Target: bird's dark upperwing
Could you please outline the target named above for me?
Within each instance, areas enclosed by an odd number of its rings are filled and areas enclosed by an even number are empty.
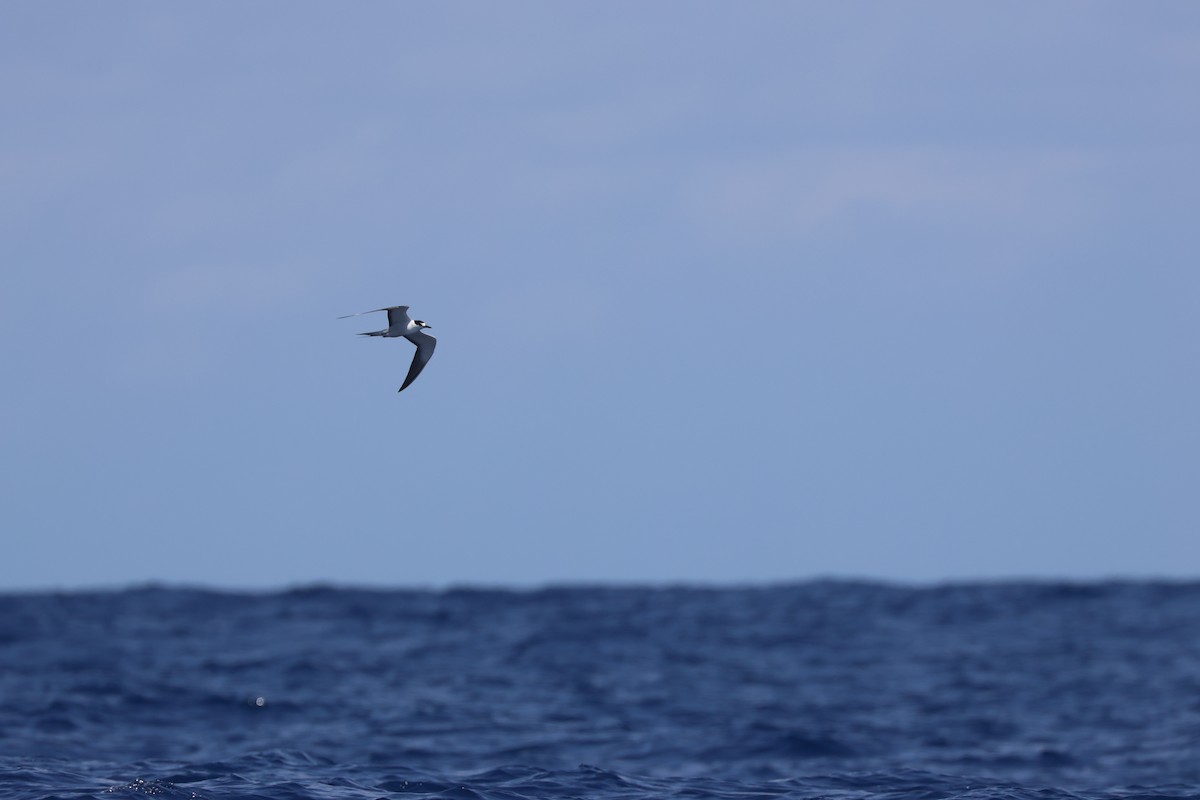
[[[410,385],[418,376],[430,359],[436,346],[436,339],[432,336],[419,331],[404,337],[417,346],[409,371],[403,384],[398,391],[402,391]]]
[[[337,317],[337,319],[345,319],[350,317],[363,315],[380,311],[389,311],[389,323],[390,321],[391,313],[393,309],[400,309],[406,311],[409,306],[398,306],[396,307],[390,307],[375,309],[369,311],[359,312],[354,314]]]
[[[409,306],[403,305],[380,310],[387,310],[389,329],[399,327],[407,326],[410,319],[407,313]]]

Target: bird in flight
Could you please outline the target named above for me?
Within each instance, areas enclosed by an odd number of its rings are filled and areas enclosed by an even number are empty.
[[[408,314],[408,305],[383,308],[344,316],[337,318],[342,319],[385,310],[388,316],[388,328],[384,330],[360,333],[365,336],[377,336],[393,338],[400,337],[406,338],[416,346],[416,351],[406,378],[398,391],[402,391],[414,381],[431,358],[436,345],[436,338],[423,332],[423,329],[432,327],[422,321],[411,319]]]

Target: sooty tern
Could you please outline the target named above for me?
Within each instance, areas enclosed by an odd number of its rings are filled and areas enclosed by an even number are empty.
[[[337,318],[342,319],[386,310],[388,318],[388,329],[362,333],[358,335],[396,338],[401,336],[416,345],[416,351],[406,378],[398,391],[404,391],[418,376],[430,359],[436,346],[436,338],[423,332],[423,329],[432,327],[420,320],[412,320],[407,313],[409,305],[383,308]]]

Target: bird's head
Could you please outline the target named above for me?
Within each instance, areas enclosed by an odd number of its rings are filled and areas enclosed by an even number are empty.
[[[430,328],[433,327],[428,324],[421,320],[414,320],[414,323],[420,328]]]

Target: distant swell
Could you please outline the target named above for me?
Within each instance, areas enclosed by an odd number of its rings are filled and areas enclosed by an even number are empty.
[[[0,595],[0,797],[20,800],[149,796],[168,798],[595,798],[1026,798],[1030,800],[1200,798],[1198,671],[1200,583],[968,584],[916,589],[865,583],[817,582],[765,588],[558,588],[539,591],[365,591],[318,587],[268,595],[147,588],[119,592]]]

